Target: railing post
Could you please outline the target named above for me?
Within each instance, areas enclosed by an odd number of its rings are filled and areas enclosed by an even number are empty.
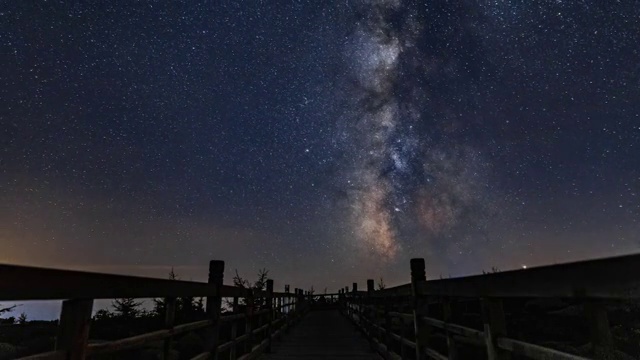
[[[285,315],[285,333],[288,333],[291,323],[291,318],[292,314],[291,309],[291,298],[289,294],[290,292],[290,287],[289,285],[285,285],[285,292],[286,294],[284,300],[283,298],[284,302],[283,312]]]
[[[359,300],[357,297],[358,285],[355,281],[352,285],[353,304],[352,302],[353,309],[352,313],[354,314],[354,321],[355,319],[355,315],[359,316],[358,317],[358,320],[360,320],[360,311]]]
[[[453,336],[449,330],[446,330],[447,344],[448,351],[447,356],[449,360],[457,360],[458,358],[456,345]],[[453,322],[452,304],[451,299],[447,297],[444,299],[443,306],[443,312],[444,322],[448,324]]]
[[[237,358],[237,333],[238,321],[232,321],[231,323],[231,327],[230,340],[232,343],[230,350],[229,355],[230,360],[236,360]]]
[[[501,300],[494,298],[484,298],[481,300],[482,306],[482,315],[484,326],[485,346],[486,344],[488,360],[505,360],[510,359],[510,353],[500,349],[497,345],[497,339],[500,337],[506,336],[506,321]]]
[[[244,343],[245,350],[245,354],[251,353],[253,348],[253,325],[252,327],[254,308],[254,298],[252,289],[247,289],[247,297],[245,301],[247,305],[246,307],[246,311],[245,334],[248,336]]]
[[[407,350],[407,346],[405,344],[404,340],[408,338],[408,327],[406,321],[404,317],[401,317],[400,321],[401,325],[401,331],[400,336],[401,334],[400,347],[400,355],[402,359],[404,359],[408,358],[409,354]]]
[[[296,316],[298,315],[299,310],[300,306],[299,295],[299,290],[300,289],[296,288],[294,290],[294,308]]]
[[[290,305],[290,299],[288,294],[290,293],[290,286],[285,284],[284,291],[286,294],[283,300],[284,304],[283,310],[281,311],[287,315],[288,315],[290,308],[289,303]]]
[[[210,352],[212,359],[218,359],[217,346],[219,345],[220,319],[222,300],[222,289],[224,273],[224,261],[218,260],[211,260],[209,266],[208,283],[216,289],[215,295],[207,297],[206,308],[206,313],[208,318],[213,321],[213,325],[206,339],[206,350]]]
[[[88,340],[91,317],[93,303],[93,299],[73,299],[63,301],[56,342],[56,350],[63,350],[67,351],[66,360],[80,360],[85,358],[86,352],[86,347]]]
[[[230,340],[232,341],[232,345],[230,350],[229,355],[230,360],[237,360],[237,337],[238,321],[231,321],[231,329]],[[239,311],[239,297],[235,296],[233,297],[232,312],[235,316]]]
[[[606,309],[602,302],[595,300],[587,300],[584,306],[589,326],[591,341],[593,347],[594,355],[599,356],[597,352],[613,348],[613,338],[610,330],[610,326]]]
[[[391,351],[392,342],[393,340],[391,335],[392,333],[392,317],[390,316],[391,308],[390,298],[383,298],[383,310],[384,332],[384,337],[383,341],[387,348],[387,351]]]
[[[426,350],[428,346],[429,334],[428,324],[422,318],[428,315],[427,301],[421,293],[421,288],[423,283],[426,282],[425,265],[424,259],[420,258],[415,258],[410,260],[411,276],[411,282],[413,302],[414,325],[416,348],[416,360],[426,360]]]
[[[353,298],[349,297],[349,288],[348,286],[344,288],[345,297],[345,301],[346,313],[349,318],[351,318],[351,311],[352,299]]]
[[[378,315],[377,310],[377,305],[375,299],[373,298],[374,288],[375,284],[373,279],[367,279],[367,303],[368,307],[364,312],[369,314],[369,323],[363,324],[363,328],[367,330],[367,336],[373,339],[373,334],[376,332],[375,325],[377,322]]]
[[[272,345],[272,338],[271,338],[273,330],[272,327],[274,317],[273,298],[273,290],[274,282],[272,279],[268,279],[266,283],[266,307],[269,311],[267,321],[268,321],[267,334],[267,346],[265,350],[266,353],[270,353]]]
[[[298,315],[301,316],[303,311],[304,305],[305,307],[304,291],[303,289],[298,289],[298,292],[297,297],[298,295],[297,303],[299,304],[299,308]]]
[[[176,299],[174,296],[169,298],[165,298],[164,303],[165,301],[165,325],[164,323],[165,328],[170,329],[174,327],[175,321]],[[171,336],[163,341],[163,359],[167,360],[170,358],[172,338]]]

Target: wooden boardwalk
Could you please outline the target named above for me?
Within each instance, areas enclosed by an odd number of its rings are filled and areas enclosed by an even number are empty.
[[[305,315],[303,319],[285,335],[281,341],[273,342],[272,353],[263,355],[260,359],[283,360],[300,359],[371,359],[382,360],[380,356],[372,350],[368,342],[348,319],[337,310],[314,310]]]
[[[82,359],[123,354],[127,351],[157,349],[158,342],[162,342],[162,358],[170,358],[178,350],[173,347],[185,335],[195,331],[202,336],[201,353],[191,359],[253,359],[262,355],[266,359],[371,359],[430,358],[439,359],[482,358],[500,360],[513,356],[537,360],[586,360],[594,358],[624,358],[616,355],[628,352],[630,358],[639,358],[640,351],[631,334],[633,323],[620,321],[621,303],[640,300],[640,254],[456,278],[427,281],[423,257],[410,260],[411,283],[375,290],[373,278],[367,280],[366,291],[359,291],[357,282],[334,293],[318,295],[285,285],[284,292],[274,292],[274,280],[268,279],[264,287],[224,286],[224,261],[210,260],[207,283],[0,264],[0,301],[63,300],[54,349],[40,354],[24,353],[28,360]],[[116,298],[163,298],[167,305],[162,313],[153,315],[154,324],[164,319],[164,324],[144,333],[105,342],[90,342],[94,299],[111,299]],[[206,297],[206,308],[194,322],[176,324],[176,298]],[[580,306],[584,315],[558,318],[556,306],[529,306],[535,300],[547,300],[564,310]],[[223,313],[223,299],[233,299],[233,312]],[[565,350],[529,343],[527,339],[544,341]],[[618,325],[627,332],[611,332]],[[614,311],[616,315],[610,324],[608,314]],[[533,318],[535,327],[527,325]],[[370,349],[372,343],[377,353]]]

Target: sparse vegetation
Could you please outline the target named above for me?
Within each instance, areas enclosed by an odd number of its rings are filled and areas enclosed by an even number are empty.
[[[17,320],[18,324],[19,324],[23,325],[27,323],[27,317],[26,313],[22,312],[19,316]]]
[[[235,270],[235,274],[233,278],[233,282],[234,286],[243,288],[247,289],[251,289],[255,291],[262,291],[266,290],[266,285],[268,278],[269,271],[265,268],[261,268],[258,272],[256,281],[252,283],[247,279],[240,275],[237,269]],[[255,309],[259,309],[263,307],[266,303],[266,299],[260,296],[254,296],[253,301],[253,305]],[[246,299],[240,299],[240,305],[245,307],[248,306]],[[231,306],[228,301],[226,305]]]
[[[136,301],[134,298],[120,298],[112,301],[112,306],[114,309],[114,315],[119,318],[126,320],[132,319],[138,317],[141,313],[140,306],[144,303]]]

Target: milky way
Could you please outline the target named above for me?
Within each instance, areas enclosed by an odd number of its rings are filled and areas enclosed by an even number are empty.
[[[433,98],[424,82],[419,81],[438,69],[428,66],[442,62],[441,55],[416,48],[416,42],[425,28],[415,10],[405,6],[399,1],[369,1],[357,3],[358,13],[356,24],[347,46],[346,56],[352,60],[352,116],[346,118],[350,123],[348,139],[352,142],[350,152],[357,154],[351,160],[346,171],[355,240],[363,252],[391,261],[403,250],[403,244],[427,243],[436,237],[446,235],[461,224],[478,228],[478,216],[481,212],[480,200],[484,200],[483,188],[478,183],[483,181],[482,155],[471,146],[451,138],[438,142],[433,138],[440,130],[441,123],[420,132],[416,129],[434,117],[434,110],[429,107],[427,101]],[[422,231],[420,235],[404,231],[408,224],[418,224]]]

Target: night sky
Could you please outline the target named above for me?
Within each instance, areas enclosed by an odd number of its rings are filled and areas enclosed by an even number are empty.
[[[165,277],[172,266],[182,279],[204,280],[209,259],[225,259],[228,283],[235,268],[246,277],[267,266],[277,285],[331,290],[382,276],[389,285],[409,282],[409,258],[425,257],[429,278],[477,273],[495,267],[507,269],[637,252],[640,246],[640,9],[636,1],[403,1],[399,0],[295,1],[223,1],[12,1],[0,6],[0,262]]]

